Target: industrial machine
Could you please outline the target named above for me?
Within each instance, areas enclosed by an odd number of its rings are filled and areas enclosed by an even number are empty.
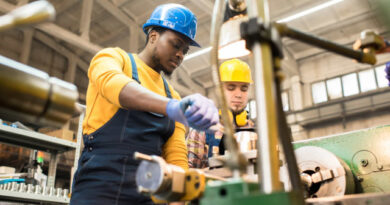
[[[287,125],[280,98],[280,84],[283,78],[279,62],[283,58],[280,37],[288,37],[354,59],[361,63],[376,64],[375,51],[381,48],[384,44],[383,40],[373,32],[367,31],[363,32],[356,47],[358,51],[311,35],[289,27],[285,24],[273,23],[269,21],[267,0],[228,0],[216,0],[214,6],[211,33],[211,65],[214,83],[217,89],[218,103],[222,110],[221,115],[224,126],[225,146],[229,151],[219,162],[231,172],[231,178],[227,180],[213,180],[208,182],[204,190],[199,190],[204,186],[201,182],[190,185],[193,177],[189,177],[188,181],[175,179],[190,175],[195,170],[179,173],[170,165],[164,164],[155,156],[146,156],[139,166],[136,177],[140,192],[152,195],[156,198],[167,201],[190,200],[203,205],[230,204],[275,204],[292,205],[313,204],[390,204],[390,194],[373,194],[345,195],[348,194],[386,191],[390,183],[383,181],[386,177],[386,152],[377,150],[384,150],[387,139],[380,135],[390,128],[384,127],[342,135],[305,141],[292,144],[290,131]],[[257,150],[250,153],[241,153],[233,136],[234,130],[229,120],[228,111],[218,71],[218,58],[231,58],[249,54],[254,66],[255,98],[259,115],[256,120],[257,140]],[[200,170],[194,177],[206,180],[206,170]],[[246,170],[252,163],[252,177],[246,177]],[[187,193],[194,188],[186,186],[199,187],[195,194]],[[174,187],[182,187],[179,194]],[[227,22],[222,24],[222,15]],[[171,198],[172,195],[180,196]]]
[[[390,174],[390,152],[388,148],[390,144],[389,132],[390,134],[390,126],[381,126],[379,127],[319,138],[294,142],[294,146],[301,183],[304,188],[304,195],[306,199],[306,204],[388,204],[390,200]],[[142,193],[154,194],[155,199],[173,201],[195,200],[194,204],[258,204],[256,194],[258,190],[257,181],[257,174],[254,168],[257,156],[255,150],[244,152],[244,155],[248,161],[248,170],[242,178],[221,178],[221,176],[228,177],[234,176],[226,168],[222,168],[221,158],[225,156],[210,159],[211,170],[191,169],[187,172],[173,165],[166,164],[163,159],[157,156],[147,156],[136,153],[136,158],[142,160],[136,175],[137,183]],[[275,195],[270,195],[264,198],[264,204],[279,204],[292,203],[288,200],[299,200],[296,192],[282,192]],[[285,161],[280,168],[281,180],[284,185],[284,190],[291,190],[291,186],[289,181]],[[208,180],[207,186],[204,184]]]
[[[333,136],[301,141],[294,143],[295,151],[297,155],[297,162],[300,169],[300,173],[318,173],[318,182],[312,183],[309,187],[311,197],[332,196],[340,196],[345,194],[356,193],[390,192],[390,180],[386,180],[390,177],[390,152],[388,148],[390,145],[390,138],[387,136],[390,131],[390,126],[382,126]],[[311,174],[312,181],[316,177]]]

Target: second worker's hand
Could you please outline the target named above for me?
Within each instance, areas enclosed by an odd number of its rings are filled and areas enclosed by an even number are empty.
[[[385,65],[385,70],[384,70],[386,74],[386,76],[384,77],[386,77],[388,81],[388,85],[390,86],[390,62],[387,62]]]
[[[179,101],[174,99],[170,100],[167,105],[166,111],[169,118],[184,124],[185,125],[201,131],[211,132],[215,132],[213,126],[217,124],[219,121],[218,111],[213,102],[209,99],[199,94],[194,94],[186,97]]]

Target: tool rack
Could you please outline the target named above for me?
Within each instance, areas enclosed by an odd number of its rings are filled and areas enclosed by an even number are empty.
[[[74,169],[76,171],[78,162],[81,143],[82,130],[81,125],[85,114],[80,114],[79,127],[77,134],[77,142],[73,142],[66,140],[57,138],[40,133],[21,129],[3,125],[0,125],[0,143],[4,143],[16,146],[21,146],[27,148],[34,149],[50,153],[50,158],[48,176],[46,187],[43,187],[38,185],[24,184],[25,183],[17,184],[16,182],[0,185],[0,201],[31,202],[36,202],[48,204],[68,204],[70,200],[68,195],[69,191],[66,189],[54,188],[55,182],[56,172],[59,154],[66,151],[75,150]]]

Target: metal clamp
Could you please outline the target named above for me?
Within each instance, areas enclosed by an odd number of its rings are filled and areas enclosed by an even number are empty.
[[[254,43],[257,42],[265,42],[270,43],[273,56],[276,57],[283,58],[282,46],[278,30],[271,24],[267,23],[264,23],[262,19],[260,18],[250,18],[249,21],[241,23],[240,28],[241,37],[246,40],[246,47],[247,49],[251,49]]]

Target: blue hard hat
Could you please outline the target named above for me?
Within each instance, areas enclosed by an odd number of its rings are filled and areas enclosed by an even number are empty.
[[[196,31],[197,25],[197,20],[195,15],[187,8],[183,6],[178,4],[171,3],[169,4],[164,4],[157,7],[153,12],[150,17],[147,21],[143,26],[143,30],[147,35],[148,28],[156,26],[166,28],[180,33],[186,36],[191,40],[190,45],[200,47],[200,46],[195,40]]]

